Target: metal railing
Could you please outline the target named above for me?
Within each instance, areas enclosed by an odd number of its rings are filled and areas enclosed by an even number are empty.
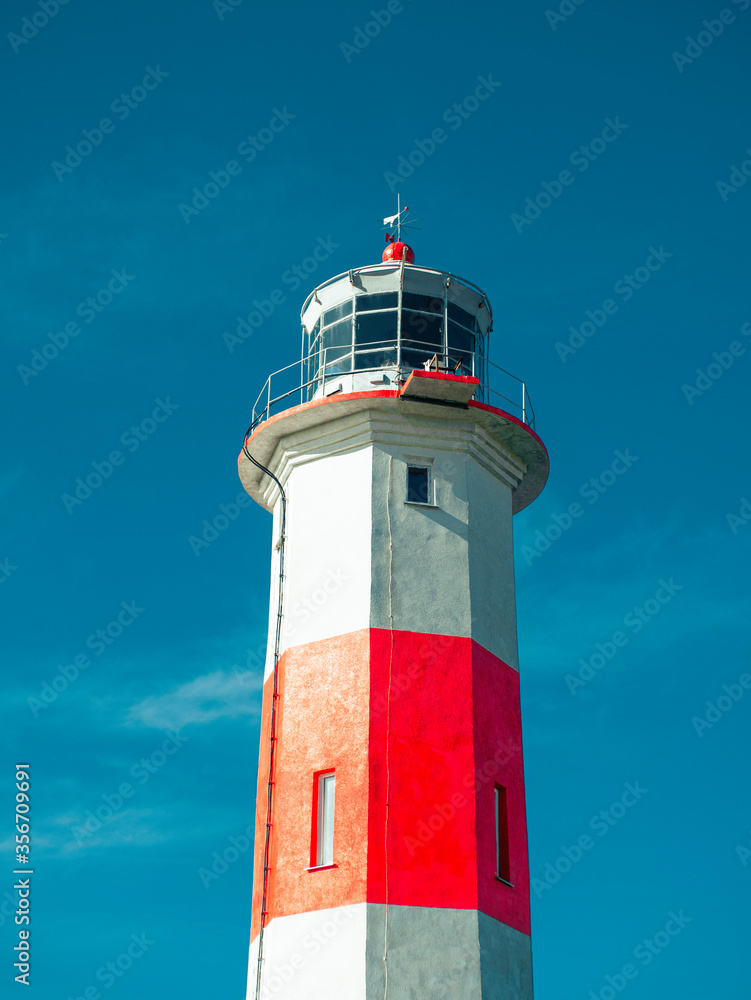
[[[363,376],[376,373],[392,377],[388,383],[382,380],[371,380],[370,386],[392,384],[399,388],[413,370],[421,371],[425,368],[399,363],[396,343],[391,340],[369,345],[342,353],[343,347],[325,348],[271,374],[267,379],[253,406],[251,431],[274,414],[299,404],[340,391],[346,392],[344,385],[346,381],[353,383],[349,391],[363,391]],[[442,370],[453,371],[458,360],[457,374],[474,375],[481,380],[475,398],[504,410],[534,430],[535,416],[525,382],[476,352],[467,356],[466,362],[459,354],[436,355],[448,361]],[[411,340],[408,350],[425,354],[425,362],[429,363],[435,356],[435,346]],[[377,364],[360,366],[367,356],[380,355]],[[393,352],[393,361],[383,356]]]

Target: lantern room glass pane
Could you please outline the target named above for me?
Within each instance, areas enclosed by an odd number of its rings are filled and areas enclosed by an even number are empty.
[[[377,369],[395,366],[397,362],[397,352],[396,341],[392,347],[384,346],[358,348],[358,352],[355,357],[355,368],[358,370]]]
[[[366,295],[361,295],[357,297],[357,311],[360,312],[382,309],[396,308],[398,301],[398,292],[384,292]]]
[[[402,307],[405,309],[412,309],[435,314],[443,314],[444,307],[442,298],[440,298],[408,292],[404,292],[402,299]]]
[[[331,309],[324,312],[322,319],[322,325],[327,326],[347,316],[351,315],[353,303],[351,299]]]
[[[447,308],[447,312],[449,320],[453,320],[472,330],[475,326],[475,317],[463,309],[453,303],[449,302]]]
[[[419,348],[424,347],[427,353],[426,359],[436,353],[442,354],[443,348],[443,340],[442,336],[443,320],[443,315],[427,315],[423,313],[403,312],[402,317],[402,329],[401,333],[403,345],[408,348]]]
[[[318,371],[320,362],[319,355],[319,343],[317,342],[312,348],[307,358],[307,379],[310,380],[315,377]]]
[[[358,348],[363,345],[376,343],[389,340],[396,340],[397,334],[397,313],[394,309],[387,312],[357,314],[355,329],[355,343]]]
[[[323,330],[322,338],[323,346],[326,350],[325,355],[325,362],[328,369],[332,362],[337,362],[337,370],[351,370],[351,359],[343,363],[339,360],[352,353],[352,322],[350,318],[339,322]]]
[[[459,326],[455,323],[449,321],[448,332],[448,340],[449,354],[454,355],[462,356],[466,363],[474,350],[474,336],[470,331]]]
[[[408,350],[403,348],[401,354],[401,365],[406,368],[419,369],[425,368],[425,363],[429,361],[432,356],[432,352],[424,351]]]
[[[352,319],[346,319],[324,329],[322,337],[324,346],[326,350],[322,356],[327,371],[344,372],[352,371]]]

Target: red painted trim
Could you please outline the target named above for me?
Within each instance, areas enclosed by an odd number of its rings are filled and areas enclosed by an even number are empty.
[[[367,875],[368,706],[370,697],[368,678],[369,632],[365,630],[287,650],[279,661],[279,693],[273,822],[268,900],[269,918],[359,902],[365,900]],[[334,857],[337,867],[322,867],[310,879],[312,811],[311,783],[314,775],[332,771],[337,774]],[[259,923],[265,822],[265,792],[268,769],[268,732],[273,676],[265,682],[259,764],[254,877],[252,939],[257,935]]]
[[[508,799],[506,787],[495,781],[494,786],[494,806],[497,800],[496,834],[497,842],[497,857],[496,876],[502,880],[513,885],[511,880],[510,843],[508,821]]]
[[[475,400],[470,400],[468,404],[470,408],[475,407],[490,412],[508,419],[526,431],[538,442],[545,452],[546,456],[548,456],[547,450],[542,440],[530,426],[511,414],[498,408],[492,406]]]
[[[310,843],[310,868],[317,867],[318,845],[318,823],[319,801],[319,778],[323,771],[317,771],[313,773],[312,783],[312,807]]]
[[[313,782],[311,828],[311,841],[310,868],[321,869],[336,867],[336,864],[326,865],[317,865],[318,852],[319,814],[320,802],[319,798],[320,788],[320,778],[325,775],[336,774],[334,768],[324,768],[313,773]]]

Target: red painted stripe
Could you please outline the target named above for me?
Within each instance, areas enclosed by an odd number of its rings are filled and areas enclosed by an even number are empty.
[[[280,664],[280,713],[269,904],[271,917],[365,901],[403,905],[477,909],[529,934],[529,890],[518,677],[516,672],[470,639],[369,629],[287,650]],[[316,771],[336,770],[335,868],[309,873],[313,811],[312,780]],[[494,782],[507,788],[512,889],[495,879]],[[265,801],[268,732],[263,729],[258,801]],[[257,933],[259,892],[254,893],[253,934]],[[261,851],[264,815],[257,826],[257,856]],[[269,709],[269,680],[264,691],[264,727]],[[256,857],[255,886],[260,886],[260,857]]]
[[[397,631],[392,633],[374,629],[371,633],[371,781],[369,821],[369,859],[368,902],[476,909],[476,850],[474,830],[474,795],[462,783],[463,776],[473,774],[471,674],[470,640]],[[385,839],[387,781],[389,801],[387,853]],[[385,756],[388,727],[388,763]]]
[[[478,909],[525,933],[530,934],[529,872],[525,797],[522,748],[519,674],[478,644],[473,643],[473,713],[475,764],[473,791],[476,799],[478,860]],[[511,890],[494,880],[496,859],[494,789],[496,782],[506,787],[511,881],[515,888]]]
[[[478,909],[529,934],[529,883],[521,740],[518,673],[470,639],[403,632],[390,632],[371,629],[371,708],[368,902]],[[497,781],[508,789],[510,855],[513,890],[495,879],[494,785]],[[389,702],[389,793],[388,854],[384,847],[386,787],[386,697],[390,664],[391,692]],[[388,867],[388,894],[384,881]]]
[[[366,894],[367,863],[368,711],[369,698],[368,673],[369,630],[365,630],[287,650],[280,660],[278,738],[274,796],[271,863],[272,869],[269,885],[269,918],[363,901]],[[334,844],[335,868],[309,873],[312,829],[314,820],[312,796],[313,774],[326,770],[336,771],[336,806]],[[273,676],[264,685],[263,719],[258,784],[259,815],[257,810],[252,937],[258,933],[266,789],[268,770],[268,724]]]

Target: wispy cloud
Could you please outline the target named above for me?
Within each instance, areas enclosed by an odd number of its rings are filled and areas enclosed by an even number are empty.
[[[191,723],[209,723],[222,718],[234,719],[243,715],[258,714],[259,705],[256,693],[262,688],[262,677],[247,671],[230,672],[218,670],[180,685],[170,692],[146,698],[130,709],[129,721],[156,728],[177,730]]]
[[[97,821],[92,812],[82,808],[74,812],[67,811],[49,818],[44,824],[44,835],[40,837],[38,847],[44,846],[46,856],[54,858],[75,858],[99,850],[137,847],[141,849],[177,842],[182,848],[190,841],[200,841],[208,837],[220,838],[226,831],[248,823],[252,813],[250,809],[241,812],[223,810],[209,822],[198,825],[189,823],[189,817],[194,814],[195,804],[173,799],[160,808],[145,806],[123,809],[104,821]]]

